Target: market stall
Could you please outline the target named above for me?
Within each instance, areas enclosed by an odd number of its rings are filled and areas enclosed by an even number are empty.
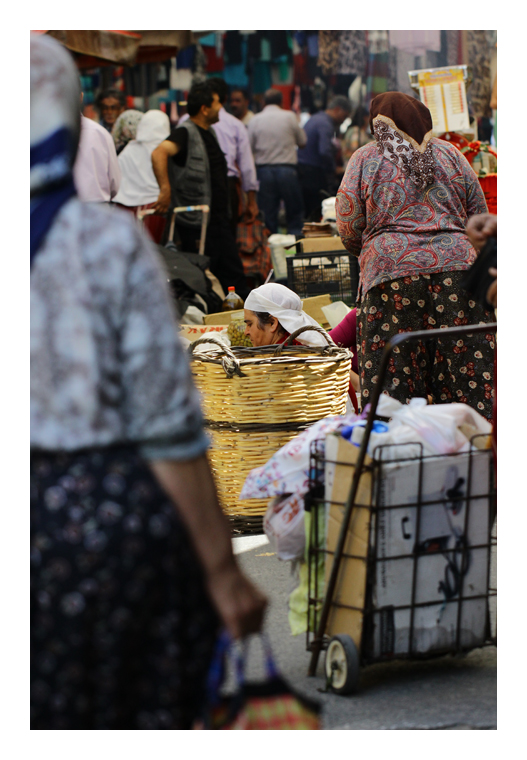
[[[455,145],[466,157],[476,174],[484,192],[489,212],[497,214],[497,152],[489,143],[477,139],[478,135],[477,120],[470,120],[467,92],[473,81],[473,72],[468,65],[409,71],[409,77],[412,88],[429,109],[432,115],[434,135]]]

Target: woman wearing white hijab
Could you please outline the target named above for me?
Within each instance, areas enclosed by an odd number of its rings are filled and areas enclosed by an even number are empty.
[[[245,335],[250,337],[254,346],[259,346],[283,343],[288,336],[300,328],[310,326],[321,327],[318,323],[302,310],[302,302],[298,295],[288,288],[278,283],[270,283],[261,286],[251,291],[244,304]],[[311,346],[325,346],[328,342],[321,333],[313,331],[305,331],[293,342]]]
[[[139,210],[151,208],[157,200],[159,193],[159,187],[152,168],[151,154],[156,147],[170,135],[170,122],[168,116],[160,110],[150,110],[144,114],[138,125],[135,140],[130,141],[118,156],[119,165],[122,176],[120,188],[113,202],[135,213]],[[145,226],[156,242],[160,242],[166,222],[165,216],[145,217]]]

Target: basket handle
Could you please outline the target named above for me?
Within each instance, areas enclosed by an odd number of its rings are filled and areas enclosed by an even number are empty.
[[[194,341],[189,348],[190,355],[194,355],[194,349],[197,345],[205,343],[213,343],[222,349],[223,354],[221,362],[226,375],[231,378],[235,374],[241,377],[247,377],[241,370],[239,361],[232,351],[224,342],[212,335],[208,337],[205,336]]]
[[[278,356],[282,353],[282,349],[290,346],[297,336],[307,331],[313,331],[321,333],[325,338],[327,342],[328,346],[334,346],[336,345],[329,335],[324,329],[318,326],[312,325],[314,326],[304,326],[296,330],[291,334],[288,337],[283,343],[278,345],[275,352]]]

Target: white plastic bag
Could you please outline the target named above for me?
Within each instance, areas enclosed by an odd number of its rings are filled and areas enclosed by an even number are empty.
[[[305,539],[304,516],[305,512],[303,498],[295,494],[290,494],[285,496],[275,497],[270,501],[264,518],[264,531],[276,553],[279,559],[286,561],[302,558],[305,550]]]
[[[470,437],[477,434],[490,435],[492,427],[491,423],[466,404],[459,403],[428,405],[425,399],[414,398],[407,406],[383,394],[380,398],[377,413],[382,416],[391,417],[388,432],[371,436],[367,452],[373,457],[375,447],[396,444],[421,443],[424,455],[438,455],[470,451]],[[403,446],[382,450],[382,459],[391,460],[419,455],[409,446]],[[363,430],[355,430],[351,441],[360,446]],[[469,432],[468,438],[464,431]]]
[[[466,425],[473,429],[475,434],[490,434],[492,428],[491,423],[466,404],[458,403],[447,404],[427,405],[415,407],[411,404],[404,406],[393,415],[390,425],[390,431],[395,438],[398,428],[412,428],[431,453],[438,454],[447,454],[466,451],[470,451],[470,441],[460,429],[461,425]]]

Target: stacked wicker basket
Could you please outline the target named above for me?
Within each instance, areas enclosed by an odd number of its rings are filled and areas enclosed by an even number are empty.
[[[234,524],[234,528],[246,532],[261,527],[267,500],[239,500],[239,494],[249,471],[266,463],[275,452],[309,425],[327,416],[345,413],[351,363],[349,350],[337,347],[322,328],[301,328],[290,336],[285,344],[255,348],[228,347],[216,338],[209,337],[196,340],[190,348],[192,370],[197,387],[201,394],[206,424],[212,439],[210,458],[222,507]],[[329,343],[324,347],[292,346],[292,341],[306,329],[315,329],[322,333]],[[214,344],[197,352],[197,345]]]

